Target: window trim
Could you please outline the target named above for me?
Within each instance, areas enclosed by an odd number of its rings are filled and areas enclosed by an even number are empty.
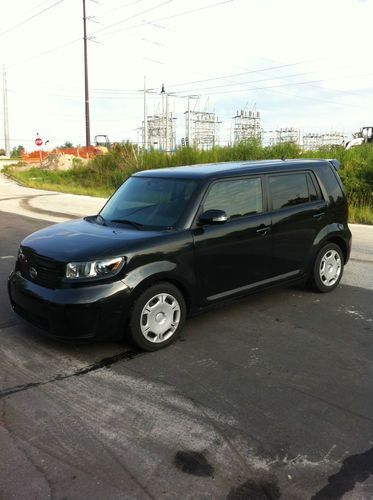
[[[324,197],[317,178],[315,174],[312,170],[308,170],[310,171],[307,171],[309,177],[315,188],[318,198],[318,200],[316,201],[324,200]]]

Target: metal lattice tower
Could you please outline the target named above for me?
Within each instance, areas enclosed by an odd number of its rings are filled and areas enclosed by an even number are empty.
[[[175,118],[172,112],[165,114],[155,114],[147,117],[147,143],[149,147],[164,151],[171,151],[175,150],[176,146]],[[142,141],[144,144],[144,122],[142,122]]]
[[[308,150],[315,150],[321,147],[322,145],[322,134],[318,133],[308,133],[303,135],[303,149]]]
[[[326,133],[322,134],[322,140],[323,146],[338,146],[343,145],[346,139],[345,134],[342,132],[334,132],[333,131]]]
[[[344,144],[345,138],[344,133],[340,132],[335,132],[331,132],[323,133],[310,133],[303,135],[303,149],[308,150],[315,150],[321,147],[339,146]]]
[[[275,142],[276,144],[287,143],[297,144],[297,146],[300,142],[300,130],[296,128],[290,127],[286,128],[281,128],[275,131],[276,134],[275,138]]]
[[[242,110],[239,112],[237,111],[236,115],[233,117],[234,121],[234,144],[247,141],[251,139],[262,139],[262,133],[260,112],[258,112],[255,110],[249,111]]]
[[[219,143],[219,126],[221,122],[216,115],[216,113],[207,111],[208,101],[205,107],[205,111],[189,110],[185,112],[185,120],[186,136],[188,139],[189,145],[197,149],[204,149],[202,150],[210,149]]]
[[[161,106],[159,106],[154,115],[147,116],[146,109],[146,95],[147,91],[146,86],[146,79],[144,79],[144,119],[142,122],[142,143],[145,150],[149,145],[149,147],[168,152],[176,150],[176,139],[175,122],[176,118],[169,110],[169,98],[170,94],[165,91],[164,83],[162,85],[162,89],[160,93],[161,97]]]

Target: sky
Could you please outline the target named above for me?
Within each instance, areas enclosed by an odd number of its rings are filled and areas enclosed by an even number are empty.
[[[141,141],[140,129],[143,118],[143,97],[144,75],[150,91],[147,95],[148,115],[160,111],[162,83],[169,95],[169,108],[175,115],[177,142],[185,135],[184,113],[187,108],[187,95],[199,95],[191,101],[194,109],[217,112],[220,122],[220,144],[228,144],[232,135],[232,117],[241,109],[260,111],[265,139],[279,127],[297,127],[304,133],[337,131],[344,132],[348,137],[362,127],[373,123],[373,59],[371,55],[372,38],[373,0],[190,0],[86,0],[88,23],[88,55],[91,125],[91,137],[100,134],[108,135],[111,141]],[[0,30],[0,64],[6,67],[11,147],[21,144],[28,150],[33,150],[37,132],[52,148],[67,141],[77,144],[85,144],[83,41],[82,0],[13,0],[2,5],[2,20]],[[2,98],[0,104],[0,149],[4,146]]]

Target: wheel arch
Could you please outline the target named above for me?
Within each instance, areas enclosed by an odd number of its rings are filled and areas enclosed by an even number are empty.
[[[344,239],[338,236],[333,236],[324,241],[324,244],[331,243],[333,243],[340,247],[341,250],[343,255],[343,264],[347,263],[348,257],[348,247]]]
[[[193,307],[192,292],[184,282],[180,279],[174,276],[161,273],[162,274],[158,274],[149,276],[139,283],[132,289],[131,296],[131,307],[140,295],[146,290],[152,286],[158,283],[162,282],[166,282],[171,284],[175,286],[180,292],[183,296],[188,314]]]

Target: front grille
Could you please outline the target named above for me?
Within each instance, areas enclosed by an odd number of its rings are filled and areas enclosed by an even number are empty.
[[[63,263],[54,260],[43,256],[41,256],[29,249],[22,247],[18,257],[17,266],[22,276],[26,279],[44,287],[52,289],[58,287],[64,274],[65,266]]]

